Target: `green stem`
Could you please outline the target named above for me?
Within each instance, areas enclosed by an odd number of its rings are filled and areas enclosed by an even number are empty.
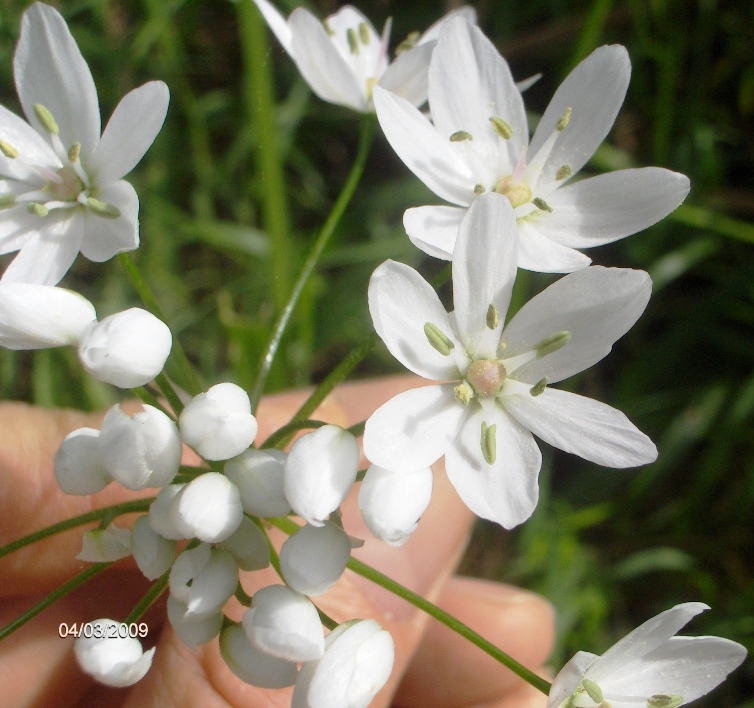
[[[108,517],[112,518],[129,513],[146,512],[155,498],[148,498],[131,501],[90,512],[55,524],[10,543],[0,549],[0,558],[29,545],[70,529]]]
[[[260,447],[260,449],[279,447],[283,447],[293,434],[299,430],[319,428],[328,424],[323,421],[306,419],[302,420],[294,420],[280,428],[271,435],[265,441]]]
[[[68,582],[58,588],[47,596],[36,605],[4,627],[0,631],[0,642],[4,639],[40,613],[45,609],[72,592],[103,571],[113,564],[109,562],[107,563],[98,563],[91,566]]]
[[[706,229],[718,234],[749,243],[754,243],[754,224],[749,223],[726,215],[711,209],[689,204],[682,204],[675,211],[668,215],[667,219],[686,225],[702,229]]]
[[[169,572],[167,572],[155,582],[152,585],[142,598],[132,610],[124,621],[124,624],[130,625],[136,623],[156,601],[168,586]]]
[[[162,372],[155,377],[155,383],[156,383],[167,400],[176,418],[180,415],[184,407],[183,403],[176,392],[168,378],[163,372]]]
[[[163,407],[158,399],[149,390],[142,386],[132,389],[130,391],[144,403],[158,409],[159,410],[166,415],[170,416],[170,413]]]
[[[342,190],[321,230],[318,235],[297,279],[285,307],[280,314],[266,348],[250,397],[253,412],[255,412],[279,346],[293,311],[309,278],[313,271],[325,246],[333,234],[353,195],[364,170],[374,134],[376,118],[373,114],[364,114],[361,120],[359,141],[356,157]]]

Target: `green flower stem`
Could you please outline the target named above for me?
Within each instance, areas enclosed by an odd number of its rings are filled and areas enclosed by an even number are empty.
[[[162,575],[158,580],[156,580],[142,598],[132,610],[123,623],[128,625],[136,623],[157,600],[167,587],[169,578],[169,571]]]
[[[108,568],[113,565],[112,561],[107,563],[98,563],[93,565],[51,593],[25,613],[11,622],[0,630],[0,642],[4,639],[39,614],[45,609],[83,585],[89,580]]]
[[[155,498],[147,498],[126,502],[96,510],[55,524],[10,543],[0,549],[0,558],[26,546],[79,526],[106,518],[114,518],[121,515],[148,511],[149,507]]]
[[[328,616],[325,612],[315,605],[322,625],[331,631],[337,628],[338,622]]]
[[[365,426],[367,421],[365,420],[348,427],[347,431],[353,435],[358,438],[364,434]]]
[[[357,559],[351,557],[346,565],[349,569],[379,585],[436,619],[484,651],[534,687],[545,694],[549,694],[551,684],[521,664],[460,621],[421,596]],[[266,520],[289,535],[295,533],[300,527],[293,521],[285,516]]]
[[[155,377],[155,381],[171,407],[174,415],[177,418],[183,410],[184,406],[178,395],[164,372],[162,372]]]
[[[142,386],[132,389],[130,391],[144,403],[158,409],[163,413],[171,417],[170,413],[163,407],[158,399],[149,390]]]
[[[314,429],[322,427],[327,424],[323,421],[307,419],[302,420],[293,420],[270,435],[260,447],[260,449],[272,448],[277,447],[282,448],[294,433],[300,430],[309,429]]]
[[[153,314],[165,323],[166,319],[155,296],[133,260],[130,253],[120,253],[119,259],[146,308]],[[171,355],[177,374],[176,379],[181,386],[193,396],[205,389],[203,385],[188,359],[177,337],[173,336]]]
[[[333,234],[353,195],[364,170],[374,134],[376,119],[373,114],[364,114],[361,120],[359,141],[356,157],[342,190],[321,230],[318,235],[297,279],[285,307],[280,314],[266,348],[255,383],[250,393],[252,412],[255,412],[279,346],[293,311],[309,278],[313,271],[325,246]]]

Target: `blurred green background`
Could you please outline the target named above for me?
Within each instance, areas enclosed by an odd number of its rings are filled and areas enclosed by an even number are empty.
[[[686,204],[660,225],[590,254],[597,263],[647,269],[654,280],[654,295],[644,316],[603,362],[564,385],[623,409],[659,446],[658,462],[640,470],[608,471],[543,446],[542,499],[532,520],[511,534],[489,523],[479,524],[462,570],[523,585],[544,593],[558,609],[559,639],[552,662],[558,667],[578,649],[600,652],[636,625],[678,602],[698,599],[714,609],[694,621],[690,633],[722,635],[754,648],[754,129],[754,3],[717,0],[532,0],[528,3],[484,0],[475,4],[482,27],[508,59],[518,80],[542,71],[544,77],[524,95],[534,121],[568,71],[598,45],[618,42],[628,47],[634,69],[628,96],[609,139],[587,168],[595,172],[635,165],[660,165],[688,174],[693,186]],[[354,158],[359,117],[314,98],[277,42],[270,40],[252,5],[221,0],[71,0],[58,3],[94,73],[105,119],[126,91],[155,77],[168,83],[172,97],[166,126],[130,180],[140,194],[142,247],[134,255],[193,362],[208,383],[231,379],[249,388],[255,379],[261,352],[313,238],[331,208]],[[299,304],[268,382],[268,391],[320,381],[371,329],[365,290],[371,271],[387,257],[411,263],[431,278],[443,269],[411,246],[400,225],[404,208],[438,201],[405,169],[378,133],[360,187]],[[0,397],[97,409],[114,401],[114,392],[82,375],[74,351],[0,352]],[[63,284],[92,298],[101,317],[139,302],[117,259],[101,266],[79,259]],[[412,30],[426,28],[453,4],[433,1],[379,0],[355,3],[377,26],[394,17],[392,48]],[[12,76],[12,54],[25,1],[0,0],[0,104],[19,112]],[[754,669],[751,659],[702,706],[754,706]],[[380,344],[355,372],[361,378],[400,370]],[[519,304],[555,279],[522,272],[515,293]],[[321,18],[338,8],[333,1],[309,4]],[[285,15],[299,3],[277,0]]]

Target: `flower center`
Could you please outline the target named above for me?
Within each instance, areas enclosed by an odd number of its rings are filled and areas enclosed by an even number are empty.
[[[501,390],[507,374],[506,370],[502,362],[492,359],[486,359],[473,362],[469,367],[466,373],[466,379],[473,389],[476,394],[481,397],[488,397],[495,396]]]
[[[67,201],[72,202],[76,201],[78,196],[86,187],[72,166],[68,165],[56,171],[56,173],[60,179],[59,182],[51,180],[47,184],[46,189],[53,198],[60,201]]]
[[[532,191],[528,185],[523,181],[513,184],[513,176],[511,175],[500,179],[495,187],[495,192],[504,195],[510,202],[514,209],[529,202],[532,197]]]

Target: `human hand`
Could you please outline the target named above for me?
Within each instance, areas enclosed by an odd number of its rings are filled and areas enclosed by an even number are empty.
[[[34,619],[0,644],[0,671],[4,677],[4,701],[13,706],[104,705],[139,706],[289,706],[290,691],[261,689],[244,684],[227,669],[215,640],[193,652],[179,641],[165,619],[164,601],[141,619],[150,626],[145,645],[158,644],[152,667],[144,679],[130,689],[114,689],[98,685],[78,669],[72,653],[73,638],[60,639],[57,626],[108,617],[122,620],[150,586],[131,561],[122,561]],[[350,534],[367,540],[363,548],[354,551],[354,555],[436,603],[535,671],[546,659],[553,641],[552,609],[542,598],[509,586],[452,575],[467,541],[473,516],[459,500],[438,463],[432,501],[411,541],[396,550],[374,539],[365,527],[352,493],[343,508],[344,527]],[[488,708],[533,708],[546,705],[545,697],[462,638],[393,595],[347,570],[335,588],[315,600],[335,620],[372,617],[392,633],[397,650],[392,678],[371,705],[410,708],[453,706],[476,706]],[[22,404],[0,403],[0,545],[67,518],[138,496],[114,484],[92,497],[69,497],[58,490],[52,468],[54,453],[66,433],[81,426],[98,427],[101,417],[70,411],[48,411]],[[0,622],[4,626],[86,566],[75,559],[81,545],[81,528],[32,545],[0,560]],[[364,419],[382,403],[419,380],[404,376],[340,386],[313,417],[346,426]],[[257,413],[260,440],[288,421],[305,398],[304,392],[292,392],[264,398]],[[247,594],[280,579],[270,570],[241,575]],[[232,600],[225,612],[238,620],[243,608]]]

